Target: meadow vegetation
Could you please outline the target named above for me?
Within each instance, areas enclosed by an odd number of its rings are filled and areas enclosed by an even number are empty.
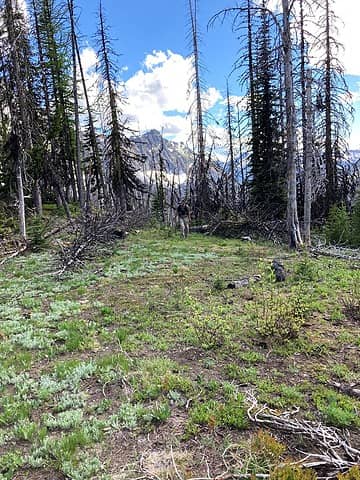
[[[360,269],[344,260],[311,256],[267,243],[236,240],[193,234],[185,241],[172,231],[153,229],[130,235],[126,240],[117,244],[112,255],[89,263],[81,270],[66,274],[60,279],[53,275],[57,264],[50,248],[44,247],[37,252],[9,260],[2,266],[0,291],[0,480],[41,479],[107,480],[134,479],[142,476],[165,480],[222,475],[227,464],[228,472],[237,475],[264,474],[275,480],[317,479],[317,472],[289,465],[298,458],[297,449],[310,452],[313,445],[305,440],[258,428],[247,417],[247,392],[251,390],[259,401],[278,411],[299,407],[298,417],[345,429],[355,445],[360,443],[360,400],[338,389],[360,382],[360,290]],[[276,283],[270,268],[273,258],[281,259],[288,273],[286,282]],[[239,289],[226,289],[228,282],[250,275],[261,275],[261,280]],[[355,467],[337,478],[360,479],[359,469]]]

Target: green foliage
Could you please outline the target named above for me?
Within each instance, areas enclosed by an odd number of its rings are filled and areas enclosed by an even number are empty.
[[[20,452],[15,451],[11,451],[1,455],[0,460],[0,477],[2,473],[4,479],[8,480],[12,480],[15,472],[19,468],[26,462]]]
[[[66,350],[70,352],[81,350],[88,348],[93,344],[93,340],[95,336],[94,326],[92,326],[79,319],[74,320],[65,320],[58,325],[60,330],[57,335],[57,338],[64,340]]]
[[[15,437],[21,440],[28,441],[32,441],[36,438],[43,437],[46,435],[46,428],[39,428],[38,424],[27,419],[22,419],[15,425],[13,430]]]
[[[115,330],[115,335],[119,343],[120,344],[124,343],[128,335],[128,333],[127,329],[123,328],[119,328]]]
[[[316,407],[322,414],[327,424],[342,428],[354,426],[360,427],[360,420],[358,416],[358,411],[360,407],[360,402],[354,400],[347,396],[326,388],[320,388],[314,392],[313,397]]]
[[[271,407],[283,409],[295,406],[306,406],[303,393],[301,391],[299,386],[293,386],[282,383],[280,384],[270,380],[258,381],[259,398],[262,403],[266,403]]]
[[[8,212],[5,207],[3,208],[1,203],[0,205],[0,237],[13,235],[17,227],[17,222],[16,217],[11,215],[12,212]]]
[[[300,466],[292,465],[284,466],[276,468],[270,475],[270,480],[317,480],[317,475],[313,470],[309,469],[305,469]]]
[[[225,369],[227,377],[231,380],[236,380],[243,384],[255,384],[257,380],[258,376],[258,370],[254,367],[243,368],[235,364],[231,363],[226,366]]]
[[[28,222],[27,229],[28,240],[29,240],[32,250],[36,252],[46,249],[48,246],[48,242],[45,236],[46,231],[49,224],[40,216],[37,215],[32,217],[30,222]]]
[[[351,217],[351,225],[350,244],[355,247],[360,247],[360,197],[359,197],[354,206],[353,211]]]
[[[213,285],[213,289],[216,291],[221,291],[225,289],[225,283],[223,279],[219,278],[217,278],[216,280],[215,278]]]
[[[46,414],[43,418],[43,422],[45,426],[51,430],[59,429],[62,430],[69,430],[74,428],[80,425],[83,419],[83,412],[80,408],[75,410],[69,410],[61,412],[55,416],[51,414]]]
[[[337,244],[347,244],[350,239],[350,218],[344,206],[340,206],[334,205],[330,210],[328,218],[325,227],[325,236],[328,243]]]
[[[269,342],[283,343],[289,340],[296,339],[299,335],[302,326],[308,314],[308,308],[304,298],[300,291],[293,291],[290,295],[286,296],[273,288],[266,293],[263,289],[256,300],[248,306],[250,316],[255,323],[255,328],[258,334]]]
[[[294,277],[297,281],[301,281],[312,282],[317,281],[319,277],[319,271],[318,267],[316,263],[305,256],[301,261],[295,264],[294,269]]]
[[[339,379],[346,382],[350,382],[350,381],[354,380],[354,374],[349,368],[346,364],[334,364],[332,367],[332,371],[335,376]]]
[[[273,468],[281,462],[282,457],[286,450],[286,446],[273,437],[271,434],[264,430],[260,430],[251,436],[247,441],[231,445],[228,450],[230,460],[232,458],[234,470],[242,474],[251,476],[257,474],[268,474],[271,470]]]
[[[356,322],[360,322],[360,275],[354,274],[354,278],[352,283],[347,294],[345,294],[342,300],[343,306],[343,312],[348,319]]]
[[[214,400],[209,400],[194,406],[189,413],[189,421],[187,427],[187,432],[190,434],[196,433],[199,425],[204,425],[211,429],[212,429],[218,426],[227,426],[239,429],[245,429],[248,425],[248,420],[245,407],[244,406],[244,400],[242,395],[239,394],[225,403]]]
[[[340,480],[360,480],[360,466],[354,466],[346,473],[342,473],[337,476],[337,479]]]
[[[0,420],[0,426],[5,425],[9,425],[28,418],[33,407],[33,404],[29,401],[20,401],[13,397],[9,396],[6,396],[1,399],[0,403],[1,407]]]
[[[243,361],[250,364],[254,364],[258,363],[266,361],[265,360],[265,358],[263,354],[259,352],[255,351],[243,351],[238,354],[238,358]]]
[[[148,413],[143,416],[144,420],[150,423],[155,423],[155,424],[164,422],[169,418],[171,414],[171,410],[169,405],[167,402],[163,402],[159,404],[157,404],[156,405],[149,409]]]
[[[210,298],[206,305],[197,300],[187,293],[185,301],[190,311],[187,321],[189,340],[196,345],[200,346],[205,349],[215,349],[221,347],[230,340],[234,333],[234,324],[230,315],[227,307]]]
[[[82,455],[80,458],[75,458],[70,461],[65,461],[61,466],[61,471],[65,474],[67,478],[71,478],[73,480],[91,480],[95,478],[100,480],[104,479],[105,480],[105,476],[102,475],[105,469],[104,465],[100,461],[99,459],[93,456]]]

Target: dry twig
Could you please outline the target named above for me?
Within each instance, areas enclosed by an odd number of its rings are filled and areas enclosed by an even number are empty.
[[[253,392],[248,392],[248,399],[250,406],[247,411],[249,419],[258,425],[267,425],[268,427],[309,438],[319,448],[319,453],[299,452],[304,455],[303,459],[299,462],[304,468],[326,468],[329,472],[328,478],[335,478],[336,474],[347,470],[360,463],[360,450],[352,446],[347,435],[338,429],[326,426],[322,424],[294,418],[294,414],[300,410],[297,408],[292,411],[286,411],[279,414],[265,406],[259,406]]]

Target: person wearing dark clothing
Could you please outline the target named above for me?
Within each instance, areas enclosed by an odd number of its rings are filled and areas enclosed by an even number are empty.
[[[185,201],[182,201],[177,208],[177,213],[179,220],[180,228],[183,238],[187,237],[189,233],[190,219],[190,209],[188,205],[187,205]]]

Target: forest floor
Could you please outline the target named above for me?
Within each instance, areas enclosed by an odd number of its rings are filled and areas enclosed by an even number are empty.
[[[360,399],[342,392],[360,381],[360,269],[347,261],[298,253],[268,243],[240,241],[193,234],[185,241],[172,231],[149,230],[132,235],[117,244],[112,255],[86,264],[81,270],[57,278],[55,257],[49,250],[9,260],[2,268],[0,288],[0,480],[64,480],[109,480],[142,479],[163,480],[199,478],[251,478],[251,474],[269,475],[276,465],[303,458],[299,451],[318,453],[316,441],[277,430],[262,428],[247,417],[252,398],[274,410],[277,414],[297,408],[295,418],[345,430],[352,445],[360,448]],[[276,284],[270,266],[275,257],[286,267],[287,280]],[[237,289],[226,289],[228,282],[249,278],[249,284]]]

